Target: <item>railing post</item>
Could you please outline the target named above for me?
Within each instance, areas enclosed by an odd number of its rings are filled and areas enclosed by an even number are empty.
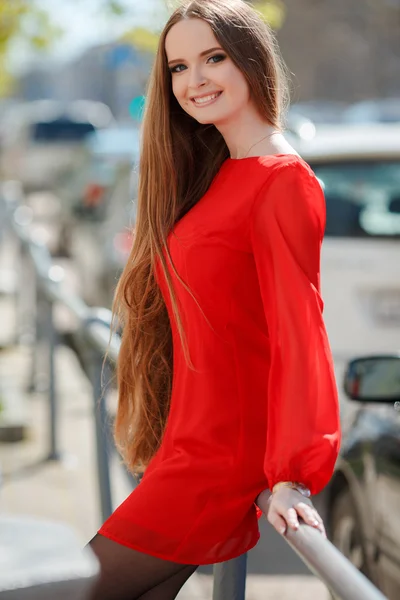
[[[48,460],[59,460],[61,456],[58,447],[58,438],[57,433],[59,417],[59,408],[57,400],[56,387],[55,358],[56,344],[56,333],[54,325],[53,312],[53,302],[44,295],[42,299],[45,308],[44,315],[44,334],[47,341],[48,380],[49,417],[49,427],[50,447]]]
[[[50,370],[43,361],[41,361],[42,356],[40,350],[43,343],[46,348],[50,331],[53,331],[54,343],[54,348],[56,345],[56,339],[57,333],[54,329],[53,318],[53,314],[49,324],[49,304],[50,302],[48,292],[45,288],[52,280],[49,276],[44,279],[38,271],[32,257],[30,257],[34,277],[32,283],[31,289],[34,308],[32,311],[31,336],[31,346],[32,350],[31,365],[31,369],[27,389],[28,393],[39,392],[49,392],[50,380]]]
[[[8,220],[7,207],[3,197],[2,196],[2,191],[0,188],[0,245],[3,243],[7,228],[8,228]]]
[[[22,284],[21,269],[21,263],[23,251],[23,243],[19,238],[13,237],[13,242],[15,245],[15,252],[13,268],[15,275],[15,285],[13,302],[14,302],[15,325],[14,338],[14,345],[17,346],[20,344],[20,338],[21,326],[20,322],[21,308],[21,298],[22,292],[21,288]]]
[[[247,571],[247,553],[246,553],[237,558],[223,563],[215,564],[213,571],[214,575],[213,600],[245,600],[246,575]]]
[[[15,296],[16,332],[16,344],[20,344],[31,340],[31,309],[33,288],[32,283],[32,279],[33,271],[29,255],[29,249],[25,242],[17,236],[12,236],[16,251],[14,268],[17,275],[16,280]],[[12,215],[13,222],[20,226],[27,228],[32,222],[32,210],[25,206],[21,205],[14,207]]]
[[[14,342],[17,346],[22,343],[25,323],[25,306],[26,302],[24,294],[25,290],[23,289],[24,283],[24,266],[26,258],[26,251],[22,241],[17,238],[13,240],[16,246],[16,254],[14,267],[16,275],[16,282],[14,299],[15,305],[16,324],[15,331],[15,338]]]
[[[95,422],[96,447],[98,480],[100,495],[102,521],[106,520],[111,514],[113,510],[110,477],[110,426],[106,403],[106,396],[102,384],[103,362],[103,357],[101,353],[95,349],[91,348],[88,353],[89,368],[90,380],[92,385],[93,401],[93,406]],[[103,367],[108,370],[108,366]]]
[[[38,347],[42,337],[42,333],[41,328],[42,324],[41,322],[40,289],[38,277],[33,265],[32,266],[35,277],[35,283],[33,299],[34,306],[33,313],[32,338],[31,343],[31,354],[29,378],[27,388],[27,393],[33,393],[38,390],[38,386],[37,382],[39,361],[38,358]]]

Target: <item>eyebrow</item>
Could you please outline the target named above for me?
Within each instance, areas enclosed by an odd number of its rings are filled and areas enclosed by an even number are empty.
[[[202,57],[203,57],[213,52],[214,51],[218,50],[222,51],[223,49],[220,47],[216,47],[209,49],[200,53],[199,56]],[[179,63],[184,62],[184,59],[175,59],[168,62],[168,65],[170,65],[174,63]]]

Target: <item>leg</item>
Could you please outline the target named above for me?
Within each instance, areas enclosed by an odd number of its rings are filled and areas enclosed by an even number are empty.
[[[185,583],[196,570],[197,566],[188,565],[190,566],[183,566],[183,569],[173,576],[168,579],[164,582],[156,586],[141,596],[139,600],[174,600]]]
[[[90,546],[96,555],[100,563],[100,576],[92,593],[91,600],[138,600],[149,591],[177,575],[188,566],[161,559],[139,552],[117,543],[104,536],[98,534],[90,541]],[[183,572],[170,586],[171,591],[175,585],[177,593],[191,573],[186,573],[183,579]]]

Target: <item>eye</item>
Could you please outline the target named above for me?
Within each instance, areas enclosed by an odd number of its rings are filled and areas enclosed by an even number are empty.
[[[186,66],[182,64],[179,64],[175,66],[170,68],[170,72],[173,73],[177,73],[181,72],[187,68]]]
[[[221,62],[226,59],[226,55],[221,54],[217,54],[210,57],[207,62],[217,63]]]

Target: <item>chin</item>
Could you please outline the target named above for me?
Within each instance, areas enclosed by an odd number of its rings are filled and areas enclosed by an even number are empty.
[[[203,125],[210,125],[215,124],[215,119],[208,118],[204,117],[205,118],[194,117],[197,122]]]
[[[192,115],[195,120],[201,124],[206,125],[216,125],[220,122],[227,121],[225,120],[229,119],[229,115],[214,114],[213,116],[211,113],[207,115],[205,113],[204,116],[200,114]]]

